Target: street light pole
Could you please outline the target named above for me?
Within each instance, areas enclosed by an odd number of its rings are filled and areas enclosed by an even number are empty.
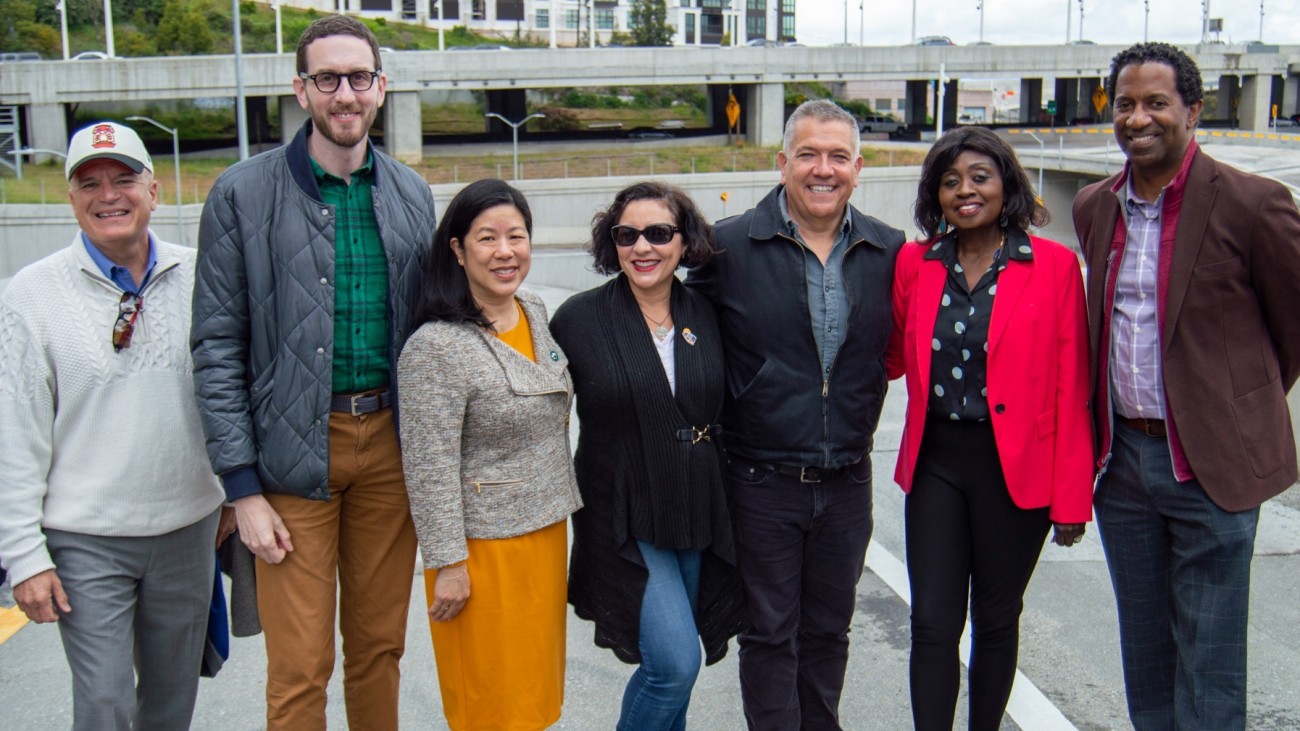
[[[1144,0],[1144,43],[1148,42],[1149,36],[1149,0]]]
[[[65,61],[70,59],[66,4],[64,0],[59,0],[56,5],[56,9],[60,12],[61,28],[62,56]]]
[[[518,130],[530,120],[538,118],[545,118],[546,115],[538,113],[530,114],[518,122],[513,122],[500,114],[493,112],[487,112],[484,117],[497,119],[511,127],[512,131],[513,167],[513,180],[517,181],[519,177],[518,146]]]
[[[978,8],[980,16],[979,29],[979,42],[982,44],[984,40],[984,0],[978,0]]]
[[[178,134],[178,130],[167,126],[149,117],[143,116],[128,116],[125,120],[144,122],[152,125],[170,134],[173,140],[173,160],[175,175],[175,197],[179,243],[185,245],[185,235],[183,218],[180,164]]]
[[[66,159],[66,153],[55,150],[32,148],[23,148],[10,151],[9,154],[15,157],[15,170],[17,179],[22,180],[22,160],[23,156],[50,155]]]

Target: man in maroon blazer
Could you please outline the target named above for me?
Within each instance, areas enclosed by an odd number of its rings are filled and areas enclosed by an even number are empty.
[[[1144,43],[1120,52],[1113,60],[1107,87],[1113,102],[1115,136],[1128,161],[1122,173],[1082,189],[1073,203],[1074,224],[1087,261],[1093,399],[1100,471],[1094,505],[1117,600],[1126,691],[1131,721],[1136,729],[1229,731],[1245,727],[1246,656],[1249,574],[1260,504],[1297,480],[1296,450],[1285,396],[1300,374],[1300,218],[1289,190],[1278,183],[1219,164],[1199,149],[1194,138],[1203,103],[1200,70],[1183,51],[1163,43]]]

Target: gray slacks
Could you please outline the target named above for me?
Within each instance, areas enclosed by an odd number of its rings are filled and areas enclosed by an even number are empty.
[[[47,544],[72,609],[57,622],[72,675],[75,731],[188,730],[195,703],[214,578],[214,544],[220,509],[194,524],[163,535],[151,537],[101,537],[46,528]]]

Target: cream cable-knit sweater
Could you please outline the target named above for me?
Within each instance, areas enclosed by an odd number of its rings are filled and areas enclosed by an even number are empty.
[[[119,312],[120,289],[105,278],[88,255],[78,233],[71,246],[20,270],[0,297],[0,559],[16,584],[55,566],[46,548],[42,527],[101,536],[157,536],[195,523],[223,503],[223,492],[207,460],[193,389],[189,334],[195,251],[156,240],[157,265],[143,294],[143,306],[130,347],[115,354],[110,335]]]

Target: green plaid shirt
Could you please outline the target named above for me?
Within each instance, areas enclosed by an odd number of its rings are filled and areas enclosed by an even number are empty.
[[[388,278],[387,261],[379,235],[373,207],[373,156],[368,154],[365,164],[351,174],[351,183],[326,172],[315,161],[311,162],[323,201],[335,208],[335,297],[332,389],[334,393],[355,393],[385,386],[389,381],[388,336],[389,332],[387,299]]]

